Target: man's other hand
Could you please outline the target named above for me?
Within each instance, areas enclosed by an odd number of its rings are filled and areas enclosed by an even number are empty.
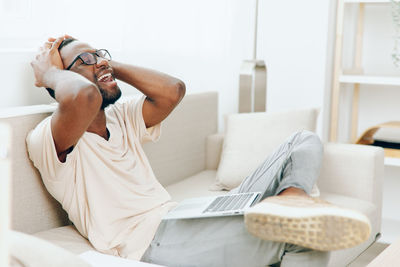
[[[61,70],[64,69],[63,63],[60,55],[58,49],[61,43],[68,36],[63,36],[56,39],[54,38],[49,38],[49,41],[45,43],[42,47],[40,47],[39,51],[35,58],[31,63],[32,68],[33,68],[36,81],[35,82],[35,86],[40,87],[51,87],[49,83],[49,79],[48,75],[51,75],[51,71],[57,69]]]

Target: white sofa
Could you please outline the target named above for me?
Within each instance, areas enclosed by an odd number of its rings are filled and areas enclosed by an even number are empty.
[[[144,147],[156,175],[169,192],[174,200],[178,201],[188,197],[222,194],[227,192],[210,191],[209,187],[215,179],[225,135],[217,132],[218,104],[218,96],[216,92],[186,95],[181,103],[163,123],[160,142],[147,144]],[[12,130],[12,181],[11,225],[12,229],[40,237],[77,254],[93,249],[89,242],[78,233],[59,204],[46,191],[39,174],[28,158],[25,142],[26,135],[35,125],[54,111],[55,105],[40,105],[21,108],[9,108],[0,111],[0,123],[8,124]],[[372,233],[368,241],[354,248],[332,252],[330,266],[345,266],[353,260],[375,241],[379,234],[381,227],[382,188],[383,170],[383,149],[368,146],[344,144],[326,144],[325,148],[322,172],[318,184],[323,198],[333,203],[361,211],[368,216],[372,224]]]

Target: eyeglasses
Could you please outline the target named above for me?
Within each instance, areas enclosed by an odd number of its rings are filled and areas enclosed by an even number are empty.
[[[105,49],[100,49],[93,52],[85,52],[77,56],[73,61],[66,69],[66,70],[70,70],[70,69],[76,61],[80,59],[84,65],[92,65],[96,64],[99,57],[105,59],[109,61],[111,60],[111,56],[109,52]]]

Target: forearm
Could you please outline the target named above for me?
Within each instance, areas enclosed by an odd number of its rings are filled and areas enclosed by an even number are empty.
[[[55,97],[57,102],[61,103],[68,100],[75,99],[81,96],[90,97],[93,101],[101,99],[101,95],[97,87],[97,86],[81,75],[70,71],[60,70],[55,68],[48,71],[45,75],[44,79],[47,87],[52,88],[55,92]]]
[[[117,62],[115,61],[110,61],[113,68],[115,77],[120,80],[132,85],[153,101],[167,100],[178,101],[182,98],[185,92],[185,87],[184,83],[180,80],[169,75],[152,70],[144,68]]]

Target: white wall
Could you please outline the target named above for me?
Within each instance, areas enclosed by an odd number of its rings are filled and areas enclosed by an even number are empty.
[[[113,5],[108,5],[106,1],[58,1],[40,0],[36,1],[30,0],[1,0],[0,5],[0,55],[1,61],[0,70],[2,81],[2,96],[0,100],[0,107],[26,105],[42,103],[48,103],[51,99],[44,90],[33,87],[33,73],[29,64],[39,47],[51,36],[61,35],[68,32],[96,45],[108,47],[113,51],[121,52],[121,42],[123,35],[122,27],[115,27],[123,24],[124,17],[116,15],[109,16],[108,14],[120,14],[123,10],[124,1],[115,0]],[[96,6],[107,6],[102,12]],[[92,19],[84,19],[85,14]],[[85,12],[78,9],[87,10]],[[105,33],[110,33],[107,37]]]
[[[323,119],[330,113],[324,112],[324,99],[327,88],[330,84],[331,64],[332,35],[333,31],[332,27],[334,11],[332,1],[264,1],[260,0],[260,33],[258,49],[259,57],[265,60],[268,70],[268,86],[267,109],[271,111],[278,111],[291,108],[314,107],[321,108],[318,126],[318,133],[322,135]]]
[[[141,1],[117,0],[112,2],[103,0],[94,1],[4,0],[0,5],[0,55],[3,61],[0,67],[0,71],[3,82],[3,96],[0,100],[0,107],[45,103],[51,101],[46,92],[33,86],[33,74],[28,63],[37,49],[47,37],[68,33],[97,47],[104,47],[110,50],[115,59],[159,70],[180,77],[186,84],[188,93],[214,90],[219,92],[220,122],[224,114],[237,112],[238,99],[238,81],[240,66],[243,59],[252,59],[254,11],[255,1],[225,0],[214,1],[210,0],[197,1],[191,0],[153,0]],[[266,1],[260,0],[258,57],[266,62],[268,70],[268,111],[278,111],[286,109],[316,106],[323,108],[327,66],[328,32],[329,8],[331,1]],[[124,84],[123,89],[124,93],[135,93],[135,89],[129,89]],[[321,119],[318,132],[322,134]]]

